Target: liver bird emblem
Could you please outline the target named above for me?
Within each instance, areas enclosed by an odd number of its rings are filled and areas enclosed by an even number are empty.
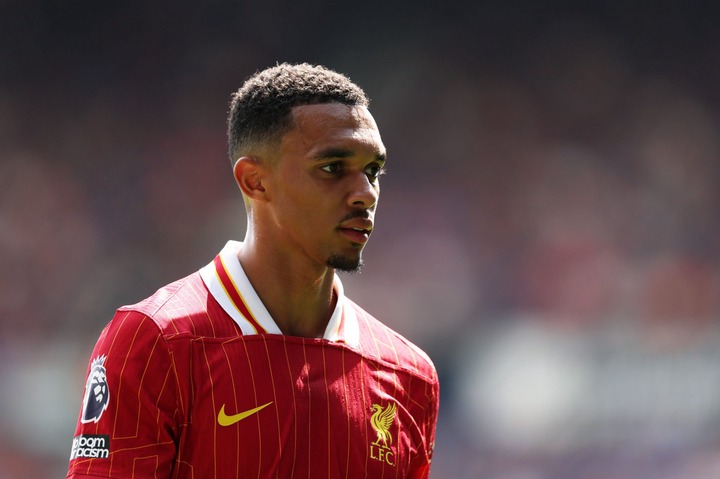
[[[374,404],[372,406],[372,410],[374,411],[371,417],[371,424],[377,435],[377,440],[373,444],[380,446],[380,442],[382,441],[382,446],[387,448],[391,444],[393,439],[389,429],[392,425],[396,414],[396,403],[392,403],[383,409],[382,405]]]

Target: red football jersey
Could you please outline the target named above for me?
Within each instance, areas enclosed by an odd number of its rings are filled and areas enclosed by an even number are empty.
[[[200,271],[165,287],[140,304],[120,308],[98,340],[91,359],[82,408],[72,446],[68,477],[177,478],[423,478],[429,475],[438,410],[439,386],[434,365],[421,350],[368,314],[344,295],[340,280],[335,278],[336,307],[322,339],[283,336],[251,285],[237,258],[238,242],[230,242],[212,262]]]

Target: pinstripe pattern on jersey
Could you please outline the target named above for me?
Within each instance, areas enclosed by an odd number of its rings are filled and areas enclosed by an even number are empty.
[[[108,376],[108,388],[115,393],[103,418],[91,428],[82,428],[78,433],[108,435],[110,442],[110,456],[108,460],[94,459],[77,459],[70,471],[82,478],[84,474],[111,477],[147,477],[149,471],[161,477],[169,477],[173,457],[167,453],[168,448],[173,446],[173,441],[164,425],[173,423],[177,416],[177,385],[173,379],[172,367],[157,326],[151,319],[135,312],[119,311],[111,324],[101,335],[95,350],[105,350],[111,357],[111,372]],[[127,462],[129,456],[133,461]]]
[[[103,333],[91,357],[107,354],[106,364],[112,403],[97,425],[78,423],[77,434],[109,434],[111,443],[111,459],[73,459],[68,477],[172,478],[231,477],[308,479],[313,478],[347,479],[424,477],[431,457],[438,398],[437,376],[431,362],[420,350],[342,296],[340,318],[326,334],[337,330],[340,340],[301,338],[268,333],[246,334],[207,285],[206,278],[197,273],[164,288],[138,305],[121,308]],[[385,407],[394,402],[398,411],[392,427],[392,464],[371,457],[370,444],[377,436],[369,423],[373,403]],[[236,414],[270,402],[270,406],[230,426],[219,426],[216,416],[223,405],[227,414]],[[356,343],[344,342],[350,326],[355,328]],[[248,300],[248,310],[257,318],[256,307]],[[236,279],[230,265],[229,277]],[[238,282],[240,292],[247,293]]]

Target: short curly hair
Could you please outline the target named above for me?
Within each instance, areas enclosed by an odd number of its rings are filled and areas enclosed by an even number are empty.
[[[322,66],[305,63],[297,64],[283,63],[253,74],[238,91],[232,94],[228,119],[228,134],[229,156],[232,164],[252,147],[263,143],[268,144],[279,142],[283,134],[292,127],[291,109],[296,106],[329,103],[339,103],[352,106],[368,106],[369,99],[365,92],[346,76]]]

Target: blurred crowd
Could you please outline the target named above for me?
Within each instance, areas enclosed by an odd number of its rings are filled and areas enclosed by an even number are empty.
[[[389,154],[374,237],[366,249],[363,273],[344,277],[346,294],[428,351],[441,372],[442,402],[432,477],[510,479],[720,478],[720,102],[717,92],[720,40],[699,16],[660,12],[635,25],[615,10],[555,15],[545,25],[533,23],[538,6],[523,15],[518,1],[496,11],[489,7],[447,7],[445,24],[406,9],[358,14],[326,39],[319,26],[342,19],[324,8],[285,11],[275,3],[225,12],[226,2],[210,2],[205,10],[121,9],[93,23],[96,12],[53,4],[36,10],[7,1],[1,58],[12,67],[0,80],[0,424],[0,478],[63,477],[82,394],[86,363],[97,335],[119,305],[137,302],[164,284],[202,267],[228,240],[244,236],[244,209],[226,158],[224,121],[230,94],[253,71],[283,60],[323,63],[344,72],[367,90]],[[288,15],[271,33],[262,26]],[[473,29],[473,15],[483,13],[482,28]]]

